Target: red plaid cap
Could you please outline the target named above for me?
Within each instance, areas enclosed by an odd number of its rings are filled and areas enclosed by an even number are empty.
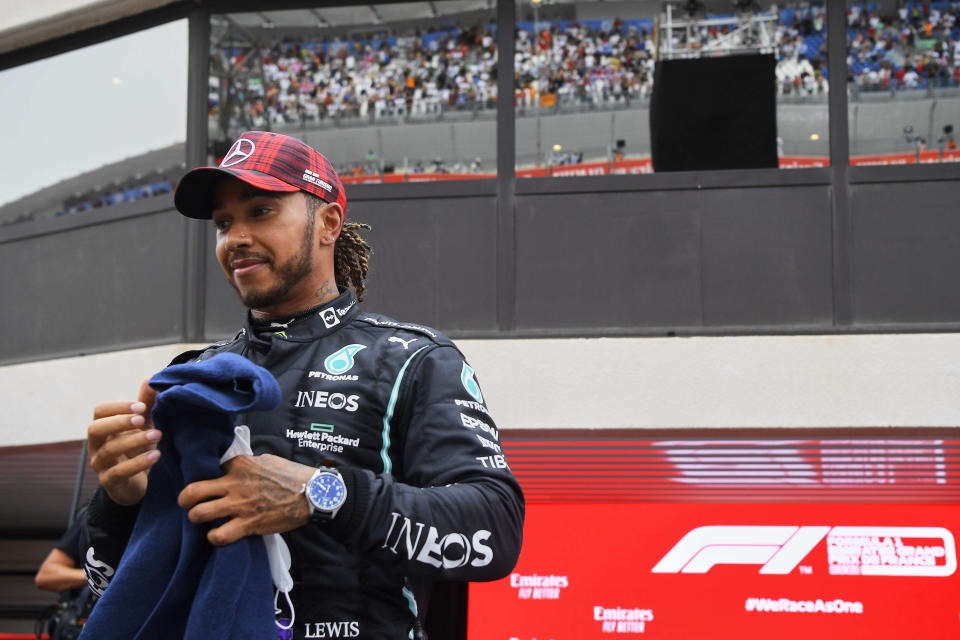
[[[175,206],[185,216],[201,219],[211,219],[211,203],[214,186],[225,175],[233,176],[257,188],[269,191],[294,192],[300,190],[310,193],[329,203],[338,203],[345,215],[346,198],[342,183],[330,162],[321,154],[299,139],[282,134],[257,131],[249,131],[242,134],[234,143],[218,167],[200,167],[188,172],[180,181],[174,195]]]

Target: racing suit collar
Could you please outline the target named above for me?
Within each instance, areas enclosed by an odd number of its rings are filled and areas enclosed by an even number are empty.
[[[251,342],[268,346],[273,340],[278,339],[293,342],[308,342],[333,333],[351,322],[360,310],[352,290],[348,288],[341,288],[339,296],[331,301],[283,318],[256,319],[247,311],[244,327],[246,336]]]

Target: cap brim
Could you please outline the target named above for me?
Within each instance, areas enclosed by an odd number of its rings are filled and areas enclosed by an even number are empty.
[[[210,219],[214,186],[226,176],[236,178],[256,188],[267,191],[294,192],[301,189],[259,171],[226,169],[217,167],[199,167],[185,174],[178,184],[174,196],[174,204],[178,211],[188,217],[199,219]]]

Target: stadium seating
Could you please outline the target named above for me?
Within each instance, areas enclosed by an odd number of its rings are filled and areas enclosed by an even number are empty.
[[[212,130],[227,138],[241,129],[325,126],[349,121],[368,122],[434,121],[458,113],[468,115],[497,108],[496,23],[458,28],[454,26],[382,36],[356,36],[351,39],[307,41],[282,36],[262,49],[240,45],[241,33],[211,56],[212,85],[208,103]],[[650,98],[653,83],[655,27],[653,19],[611,19],[603,20],[546,20],[517,22],[515,44],[515,102],[519,116],[590,109],[619,109]],[[848,5],[846,11],[848,81],[856,91],[927,91],[937,87],[960,87],[960,3],[909,1],[896,10],[884,10],[877,2]],[[776,30],[777,84],[780,96],[824,96],[829,90],[826,57],[826,13],[823,5],[804,4],[778,9]],[[55,215],[66,215],[171,192],[175,176],[153,177],[73,196]],[[693,55],[732,31],[743,16],[708,16],[721,22],[677,36],[682,49]],[[383,171],[377,162],[351,161],[338,167],[343,175],[357,180]],[[472,157],[452,162],[451,167],[475,164]],[[481,166],[464,172],[483,173]]]

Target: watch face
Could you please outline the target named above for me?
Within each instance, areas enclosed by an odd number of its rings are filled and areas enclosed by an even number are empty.
[[[342,505],[346,497],[346,488],[341,476],[331,473],[323,473],[313,478],[308,487],[307,492],[310,500],[316,508],[325,511],[333,511]]]

